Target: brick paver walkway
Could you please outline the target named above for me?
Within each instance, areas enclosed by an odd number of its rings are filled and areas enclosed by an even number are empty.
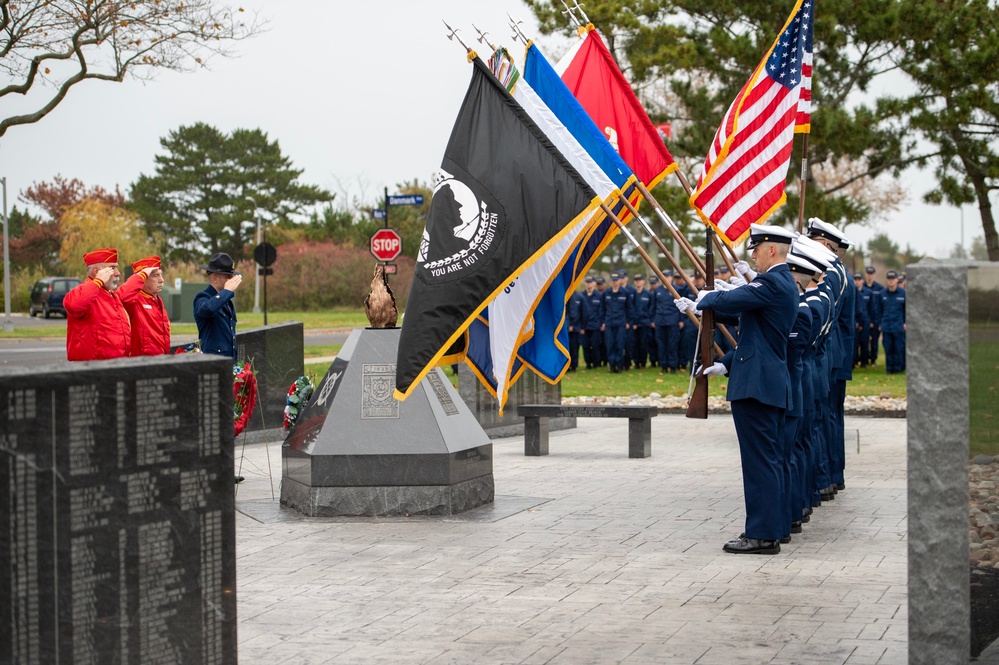
[[[522,437],[494,440],[495,505],[448,518],[306,519],[272,501],[265,451],[269,450],[275,495],[280,481],[280,444],[246,446],[237,498],[239,659],[242,664],[399,663],[583,663],[787,664],[794,663],[901,664],[907,662],[905,419],[847,418],[847,490],[815,511],[811,524],[776,556],[726,555],[721,544],[742,532],[744,516],[738,447],[731,418],[720,414],[702,422],[668,415],[653,419],[653,457],[628,459],[626,420],[580,420],[578,429],[552,433],[549,457],[525,458]],[[853,441],[859,430],[861,453]]]

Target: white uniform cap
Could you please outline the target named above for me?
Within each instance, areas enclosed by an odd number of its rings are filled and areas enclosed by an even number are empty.
[[[795,240],[792,246],[790,254],[794,254],[809,261],[820,270],[824,270],[830,268],[837,257],[827,248],[819,243],[802,236]]]
[[[794,233],[786,228],[771,225],[753,224],[750,228],[750,236],[748,248],[751,249],[764,242],[773,242],[777,243],[790,244],[794,238]]]
[[[846,248],[851,244],[844,234],[836,227],[816,217],[809,218],[809,225],[807,231],[807,235],[811,237],[819,237],[828,239]]]
[[[812,275],[813,275],[825,269],[817,266],[814,262],[796,254],[793,249],[788,255],[786,260],[789,268],[792,272],[797,272]]]

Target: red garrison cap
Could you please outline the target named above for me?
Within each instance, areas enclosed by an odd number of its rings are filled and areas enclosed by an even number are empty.
[[[146,268],[161,268],[161,258],[158,256],[148,256],[136,261],[131,265],[133,273],[136,273]]]
[[[112,248],[99,248],[83,255],[84,260],[86,265],[89,266],[98,263],[117,263],[118,259],[118,254],[116,249]]]

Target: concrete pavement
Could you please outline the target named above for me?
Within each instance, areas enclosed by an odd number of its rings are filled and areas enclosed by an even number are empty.
[[[776,556],[723,554],[721,544],[742,532],[744,517],[738,450],[731,418],[720,413],[703,422],[662,415],[653,421],[653,456],[644,460],[627,458],[627,422],[580,419],[578,429],[552,433],[549,457],[524,458],[522,436],[494,441],[495,504],[453,517],[308,519],[279,506],[280,443],[236,446],[245,481],[237,490],[239,661],[246,664],[395,663],[614,663],[779,664],[802,663],[880,664],[907,663],[906,524],[906,420],[847,417],[847,441],[860,435],[861,451],[847,443],[847,490],[815,511],[812,521]]]

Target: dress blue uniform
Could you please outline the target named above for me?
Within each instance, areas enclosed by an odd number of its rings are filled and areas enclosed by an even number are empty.
[[[571,295],[566,305],[566,315],[568,328],[569,346],[570,360],[569,371],[572,372],[576,371],[578,364],[580,344],[580,332],[582,328],[584,319],[584,309],[586,305],[585,301],[580,292],[574,291]]]
[[[872,291],[863,281],[861,273],[856,273],[853,278],[857,289],[855,313],[855,337],[853,362],[855,366],[866,367],[870,364],[870,333],[872,298]],[[859,286],[856,285],[859,278]]]
[[[882,312],[879,328],[882,334],[887,374],[899,373],[905,371],[905,305],[906,293],[904,288],[896,287],[893,291],[890,283],[888,288],[881,292],[881,304]],[[894,271],[889,271],[888,275],[891,279]]]
[[[729,369],[730,378],[727,391],[740,445],[747,516],[745,538],[776,542],[784,536],[786,512],[782,504],[782,465],[784,441],[783,428],[785,411],[794,405],[787,365],[787,343],[798,309],[797,287],[786,264],[780,263],[770,267],[767,272],[758,274],[750,284],[728,291],[709,291],[698,303],[699,309],[713,309],[722,315],[739,315],[739,331],[737,348],[721,360]]]
[[[631,321],[633,336],[632,359],[637,367],[644,368],[650,359],[649,349],[650,345],[652,313],[653,296],[651,290],[643,288],[640,292],[636,287],[632,302],[632,314]],[[637,281],[640,276],[635,276]]]
[[[604,290],[603,299],[604,322],[605,328],[604,332],[608,363],[612,372],[620,372],[624,367],[624,354],[626,341],[625,332],[629,326],[631,298],[627,291],[616,283],[612,283],[612,288]],[[612,280],[616,282],[616,278],[612,276]]]
[[[686,316],[680,313],[674,305],[672,295],[665,286],[661,285],[654,290],[652,319],[654,327],[658,354],[658,364],[662,370],[674,372],[680,367],[680,324]]]
[[[194,301],[194,315],[199,335],[202,352],[230,357],[235,364],[237,360],[236,330],[237,318],[233,299],[234,293],[226,289],[218,291],[210,285],[196,295]]]
[[[595,289],[590,293],[581,294],[586,304],[584,311],[585,317],[582,326],[584,331],[583,342],[584,357],[588,368],[599,367],[603,354],[603,334],[601,327],[604,318],[603,305],[603,294]]]
[[[634,361],[633,352],[635,341],[633,314],[629,313],[626,327],[624,332],[623,369],[630,369]],[[621,268],[618,272],[622,279],[622,289],[626,291],[629,297],[629,311],[633,312],[635,307],[635,299],[637,292],[636,287],[630,283],[624,282],[628,275],[627,270]]]
[[[865,270],[865,275],[871,276],[870,284],[865,280],[865,285],[871,292],[871,305],[868,343],[869,345],[868,356],[871,365],[874,365],[879,355],[879,346],[881,335],[878,329],[878,323],[881,317],[881,300],[880,293],[886,288],[872,277],[876,274],[876,269],[872,266],[868,266]]]

